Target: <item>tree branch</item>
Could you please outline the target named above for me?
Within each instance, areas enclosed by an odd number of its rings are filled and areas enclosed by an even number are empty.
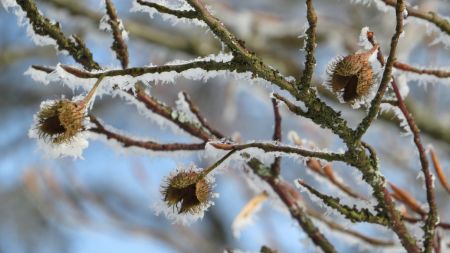
[[[407,6],[406,9],[408,13],[408,16],[410,16],[425,20],[435,25],[443,32],[450,36],[450,23],[445,19],[441,17],[434,12],[430,11],[426,12],[410,7]],[[397,6],[396,5],[396,1],[394,0],[380,0],[382,1],[387,5],[393,7]]]
[[[218,139],[221,139],[225,137],[224,135],[210,125],[209,124],[206,119],[201,113],[198,107],[195,105],[194,104],[187,93],[183,91],[182,94],[186,102],[189,106],[190,111],[194,114],[203,127],[206,129],[213,135]]]
[[[427,199],[429,207],[428,218],[427,216],[426,222],[423,228],[425,234],[424,247],[426,253],[431,253],[433,244],[435,229],[438,219],[436,202],[435,198],[435,194],[433,190],[434,181],[433,176],[429,168],[429,163],[427,158],[425,149],[421,141],[420,135],[420,131],[414,121],[413,117],[409,113],[404,102],[396,83],[394,78],[392,81],[392,86],[398,102],[398,106],[402,112],[405,117],[408,124],[413,134],[414,138],[414,142],[416,146],[419,153],[420,160],[422,167],[422,171],[424,175],[427,195]]]
[[[299,179],[297,182],[311,193],[320,199],[329,207],[337,211],[348,219],[354,223],[359,222],[366,222],[383,225],[385,226],[388,225],[388,221],[386,217],[373,215],[368,209],[357,210],[354,206],[353,208],[343,204],[341,204],[339,198],[335,198],[321,193],[309,185],[304,182],[304,181]]]
[[[156,9],[158,12],[167,14],[175,16],[179,18],[195,19],[199,19],[196,11],[186,11],[174,10],[162,5],[156,3],[144,1],[145,0],[137,0],[137,3],[141,5]]]
[[[398,0],[396,6],[396,27],[395,32],[391,40],[390,52],[385,67],[380,85],[376,95],[371,104],[371,106],[367,115],[358,126],[355,132],[356,138],[360,139],[371,125],[371,123],[378,114],[380,105],[384,95],[392,76],[392,70],[395,60],[397,47],[399,39],[403,31],[403,12],[405,5],[403,0]]]
[[[205,143],[193,143],[195,144],[175,143],[163,144],[150,141],[145,141],[133,139],[129,137],[113,132],[105,128],[100,122],[97,118],[90,114],[90,119],[92,123],[95,123],[96,127],[88,129],[89,131],[103,135],[105,135],[107,139],[113,139],[117,141],[122,144],[124,148],[131,147],[137,147],[149,150],[158,151],[165,151],[169,152],[176,151],[194,151],[203,150],[205,146]]]
[[[111,28],[113,36],[113,43],[111,49],[116,52],[116,57],[121,63],[123,69],[127,69],[129,61],[128,56],[128,48],[126,44],[122,35],[122,31],[123,27],[120,27],[120,21],[118,17],[116,9],[111,0],[105,0],[106,8],[106,12],[109,17],[108,23]]]
[[[313,5],[312,0],[306,0],[307,14],[307,19],[309,26],[306,32],[307,37],[306,42],[305,50],[306,54],[305,68],[299,83],[297,84],[298,86],[303,85],[307,87],[310,86],[316,63],[315,56],[314,57],[315,52],[316,42],[316,36],[317,16]]]
[[[221,70],[225,70],[243,72],[248,71],[241,66],[233,61],[227,62],[218,62],[210,60],[211,61],[196,61],[182,64],[172,65],[166,65],[150,67],[139,67],[116,70],[112,70],[101,72],[93,72],[95,73],[88,72],[75,68],[65,65],[61,66],[68,72],[80,78],[97,78],[101,76],[107,77],[120,76],[124,76],[128,75],[134,77],[140,76],[146,74],[153,73],[174,72],[179,73],[188,70],[198,68],[202,69],[206,71]]]
[[[297,154],[304,157],[313,157],[330,161],[345,161],[345,154],[334,153],[318,152],[299,148],[291,146],[286,146],[276,143],[260,143],[256,142],[244,144],[230,144],[226,143],[210,142],[210,144],[216,148],[224,150],[244,150],[250,148],[258,148],[263,150],[266,152],[279,152],[286,153]]]
[[[297,200],[293,194],[297,192],[286,183],[278,178],[274,178],[271,174],[271,169],[263,164],[259,160],[252,158],[247,154],[243,154],[243,156],[249,159],[248,164],[257,175],[262,179],[268,183],[288,208],[292,218],[296,220],[302,228],[312,241],[326,253],[332,253],[336,252],[335,248],[319,230],[314,224],[300,205],[298,204]]]
[[[281,142],[282,138],[282,130],[281,126],[282,120],[278,105],[278,103],[276,99],[272,98],[271,100],[273,109],[274,117],[274,130],[272,140],[277,142]],[[281,158],[282,157],[279,156],[275,157],[274,161],[271,165],[271,169],[274,176],[278,176],[280,173],[281,167],[280,169],[281,163]]]
[[[79,63],[84,66],[87,70],[100,69],[100,66],[93,60],[92,55],[90,51],[85,45],[81,39],[73,35],[71,39],[66,38],[60,27],[58,23],[54,24],[48,19],[40,14],[39,10],[38,10],[34,0],[16,0],[29,19],[35,33],[42,36],[49,36],[57,42],[58,50],[62,51],[65,50]]]
[[[450,78],[450,71],[441,70],[425,69],[421,68],[417,68],[405,63],[403,63],[396,61],[393,66],[398,69],[403,71],[410,72],[418,74],[432,75],[437,77],[440,78]]]

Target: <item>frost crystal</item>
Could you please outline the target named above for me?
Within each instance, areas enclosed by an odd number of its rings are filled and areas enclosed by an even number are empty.
[[[446,33],[441,31],[440,28],[433,24],[425,20],[417,18],[412,18],[410,22],[415,22],[420,25],[425,26],[426,32],[429,36],[433,34],[437,37],[430,43],[430,46],[433,45],[441,43],[448,49],[450,46],[450,36]],[[450,23],[450,17],[448,17],[440,15],[441,18],[446,21]]]
[[[400,109],[396,106],[390,105],[392,104],[382,103],[380,106],[380,113],[391,111],[400,122],[399,125],[404,132],[403,135],[407,136],[412,134],[407,121],[404,115]]]
[[[355,4],[359,4],[367,6],[371,6],[373,3],[377,9],[383,12],[387,12],[389,10],[389,6],[388,6],[381,1],[367,0],[351,0],[351,2]]]
[[[105,94],[110,94],[119,88],[125,90],[133,88],[136,83],[140,82],[146,84],[155,82],[156,83],[174,83],[176,79],[182,77],[193,80],[201,80],[206,81],[210,78],[226,74],[228,71],[208,71],[198,68],[194,68],[183,71],[179,73],[172,71],[157,73],[149,73],[134,77],[129,75],[106,77],[102,80],[102,83],[97,90],[97,95],[101,96]],[[58,82],[63,84],[74,90],[80,88],[89,91],[96,79],[92,78],[79,78],[65,71],[59,63],[55,68],[54,71],[48,74],[30,67],[24,74],[30,75],[34,80],[48,85],[51,82]],[[184,64],[201,61],[229,62],[233,57],[231,54],[220,53],[217,55],[210,55],[205,57],[201,57],[188,61],[182,61],[178,60],[167,63],[166,65],[171,65]],[[232,73],[236,79],[251,79],[251,73]],[[99,71],[91,71],[91,73],[99,73]],[[108,71],[114,69],[105,69],[102,71]],[[154,67],[152,64],[145,67]]]
[[[102,30],[110,32],[112,31],[111,25],[109,24],[110,18],[108,14],[106,14],[100,19],[99,29]],[[123,25],[123,23],[121,19],[118,19],[119,27],[119,31],[120,29],[122,37],[124,40],[128,40],[128,33],[125,29]]]
[[[206,27],[206,24],[202,21],[198,19],[183,18],[179,18],[173,15],[162,13],[155,9],[147,6],[141,5],[135,1],[134,1],[132,6],[130,10],[132,12],[141,12],[148,13],[151,18],[154,18],[155,13],[162,16],[163,20],[171,22],[174,25],[178,24],[179,22],[197,25],[201,27]],[[186,1],[174,0],[151,0],[151,2],[168,8],[172,10],[179,11],[190,11],[194,10]]]
[[[178,111],[173,111],[177,113],[176,117],[182,122],[191,122],[200,126],[200,122],[198,120],[197,116],[192,112],[188,103],[185,99],[185,98],[182,92],[181,91],[178,95],[178,99],[176,102],[176,107]],[[171,116],[175,117],[175,114]]]
[[[399,89],[401,97],[404,99],[408,95],[409,91],[410,90],[408,85],[408,81],[405,75],[403,74],[401,75],[399,75],[397,79],[397,85]]]
[[[437,77],[433,75],[424,74],[420,74],[412,72],[403,72],[404,77],[406,81],[417,81],[419,85],[435,84],[439,84],[450,85],[450,77],[442,78]],[[450,72],[450,68],[446,67],[426,66],[428,67],[426,67],[419,66],[415,68],[422,69],[431,69],[439,71]]]
[[[26,16],[26,14],[16,2],[17,1],[11,0],[1,0],[2,5],[5,9],[6,10],[12,10],[12,11],[17,17],[19,26],[26,26],[27,35],[29,36],[36,45],[41,46],[53,45],[57,49],[57,45],[55,40],[48,36],[44,36],[36,34],[33,29],[32,25],[30,24],[29,20]],[[57,22],[51,21],[54,25]]]
[[[362,47],[363,49],[368,50],[372,48],[372,45],[367,38],[367,32],[370,31],[369,27],[366,26],[361,29],[361,32],[359,37],[359,41],[358,45]]]

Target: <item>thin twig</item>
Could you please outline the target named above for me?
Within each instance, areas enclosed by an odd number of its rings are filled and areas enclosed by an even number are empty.
[[[398,69],[404,71],[411,72],[419,74],[431,75],[435,76],[439,78],[450,78],[450,71],[440,70],[426,69],[414,67],[408,64],[396,61],[393,66]]]
[[[282,120],[278,105],[277,99],[271,98],[274,116],[274,130],[272,140],[274,141],[281,142],[282,138],[282,130],[281,126]],[[281,167],[281,158],[282,157],[279,156],[275,157],[274,161],[271,165],[271,169],[274,176],[278,176],[280,173]]]
[[[122,35],[124,27],[120,27],[121,23],[118,17],[116,9],[111,0],[105,0],[106,8],[106,12],[109,17],[108,23],[111,28],[113,36],[113,43],[111,49],[116,52],[116,57],[121,63],[123,69],[127,69],[129,61],[128,54],[128,48]]]
[[[312,241],[326,253],[332,253],[336,252],[335,248],[314,224],[310,218],[307,215],[306,211],[299,205],[298,198],[298,193],[288,184],[281,179],[272,175],[271,169],[260,162],[259,160],[252,158],[247,154],[243,154],[244,157],[249,159],[248,163],[247,163],[258,176],[269,184],[278,196],[288,208],[291,215],[299,224]]]
[[[175,16],[179,18],[196,19],[198,19],[198,15],[196,11],[190,10],[183,11],[179,10],[174,10],[162,5],[156,3],[144,1],[145,0],[137,0],[138,4],[152,8],[153,8],[159,12]]]
[[[302,116],[306,115],[306,112],[300,107],[296,105],[291,102],[286,98],[276,93],[273,93],[273,97],[283,102],[287,106],[289,110],[295,114]]]
[[[307,19],[309,26],[306,32],[306,37],[307,35],[306,42],[305,50],[306,54],[305,67],[302,76],[297,86],[301,89],[301,86],[309,87],[310,86],[316,63],[315,57],[316,37],[317,15],[314,8],[312,0],[306,0],[307,14]]]
[[[145,141],[133,139],[129,137],[112,131],[105,128],[101,122],[95,117],[91,115],[90,118],[91,122],[97,126],[89,129],[89,131],[100,134],[105,135],[107,139],[113,139],[117,141],[122,144],[124,148],[131,147],[137,147],[149,150],[158,151],[168,151],[166,152],[175,151],[194,151],[203,150],[205,146],[205,143],[196,143],[190,144],[186,143],[172,143],[166,144],[158,143],[151,141]]]
[[[225,136],[217,130],[215,129],[208,123],[206,119],[201,113],[199,109],[192,101],[187,93],[183,91],[182,94],[185,100],[188,105],[190,110],[196,117],[202,126],[205,128],[212,134],[217,138],[220,139],[224,138]]]
[[[232,71],[243,72],[248,71],[243,66],[239,65],[232,61],[230,62],[202,61],[195,61],[187,63],[174,65],[167,65],[148,67],[139,67],[106,71],[102,72],[88,72],[69,66],[65,65],[61,65],[62,68],[68,72],[80,78],[97,78],[102,75],[106,77],[121,76],[130,76],[134,77],[141,76],[145,74],[153,73],[157,73],[174,72],[179,73],[191,69],[199,68],[206,71],[221,70],[227,70]]]
[[[358,231],[347,228],[331,220],[327,219],[321,214],[316,211],[312,210],[308,208],[307,210],[307,214],[324,223],[330,228],[332,229],[359,239],[371,245],[379,247],[388,247],[393,246],[396,244],[392,241],[384,240],[367,236],[363,234]]]
[[[213,147],[224,150],[244,150],[250,148],[258,148],[263,150],[266,152],[279,152],[286,153],[297,154],[304,157],[313,157],[330,161],[345,161],[345,154],[321,152],[308,150],[296,147],[283,145],[278,143],[260,143],[256,142],[244,144],[230,144],[226,143],[210,142]]]
[[[332,168],[330,164],[323,166],[322,165],[318,159],[312,158],[307,161],[307,167],[313,171],[313,172],[327,180],[349,196],[354,198],[366,200],[366,198],[352,191],[352,189],[339,180],[338,179],[334,173]]]
[[[100,69],[99,64],[94,61],[92,57],[92,54],[81,39],[75,36],[72,36],[72,39],[67,38],[62,31],[58,23],[54,24],[48,19],[41,14],[36,5],[34,0],[16,0],[17,4],[19,4],[22,9],[26,14],[27,18],[29,19],[35,33],[42,36],[49,36],[56,41],[57,47],[58,45],[58,50],[62,51],[66,50],[77,62],[84,66],[87,70]]]
[[[385,212],[389,218],[390,224],[395,232],[399,237],[405,249],[411,252],[421,252],[417,245],[414,237],[410,235],[401,219],[399,212],[395,208],[392,198],[384,185],[376,187],[376,191],[381,191],[375,195],[379,195],[378,200],[378,201],[384,205]],[[390,64],[391,72],[395,58],[395,50],[401,33],[403,29],[403,14],[404,4],[402,0],[398,0],[396,7],[396,13],[397,21],[396,32],[391,41],[391,51],[388,60]],[[356,131],[357,134],[360,134],[359,138],[361,138],[370,125],[378,110],[373,107],[376,103],[377,96],[372,102],[372,106],[371,109],[374,114],[370,120],[370,111],[366,118],[361,122]],[[382,91],[382,95],[378,97],[379,101],[378,108],[383,98],[383,96],[391,77],[385,79],[387,66],[383,75],[382,83],[386,86]],[[371,151],[372,163],[377,163],[378,159],[376,155],[375,150],[363,142],[360,143]],[[381,49],[379,47],[377,55],[378,60],[382,66],[386,65]],[[367,31],[367,38],[372,45],[378,44],[374,40],[374,36],[373,32]],[[381,83],[380,85],[379,92],[381,88]],[[377,165],[373,167],[377,168]],[[369,124],[365,126],[364,124]]]
[[[438,219],[437,209],[434,190],[433,189],[433,176],[429,168],[429,163],[427,158],[425,149],[421,141],[420,131],[415,123],[413,118],[409,112],[400,93],[399,89],[394,78],[391,83],[395,94],[398,101],[398,106],[402,112],[405,117],[408,124],[413,134],[414,138],[414,143],[416,144],[420,159],[423,174],[424,174],[428,205],[429,205],[429,210],[425,225],[423,228],[425,234],[424,239],[425,237],[424,244],[425,252],[430,253],[432,249],[434,238],[435,229]]]
[[[447,34],[447,36],[450,36],[450,22],[445,19],[441,17],[437,14],[436,13],[431,11],[427,11],[427,12],[416,9],[412,7],[407,6],[406,9],[408,13],[408,16],[414,17],[425,20],[435,25],[443,32]],[[380,0],[383,1],[386,5],[394,7],[396,6],[396,1],[394,0]]]
[[[198,127],[198,126],[180,119],[177,117],[173,117],[173,109],[165,105],[159,101],[155,98],[147,94],[142,90],[138,89],[134,95],[137,100],[144,104],[146,108],[159,115],[171,122],[175,124],[186,132],[206,142],[211,139],[216,139],[211,134],[203,129]]]
[[[375,97],[372,101],[369,111],[366,117],[360,123],[355,131],[356,139],[360,139],[364,134],[370,126],[372,122],[378,114],[380,105],[384,95],[392,76],[392,70],[395,60],[398,42],[401,35],[403,31],[403,12],[405,5],[403,0],[398,0],[396,7],[396,27],[395,32],[391,40],[391,44],[390,49],[389,56],[386,63],[381,82]],[[379,48],[379,52],[381,51]]]
[[[311,193],[323,201],[324,204],[333,209],[337,211],[344,216],[349,220],[355,223],[358,222],[366,222],[383,225],[388,225],[388,220],[383,216],[378,216],[373,214],[367,209],[363,209],[359,210],[354,207],[350,207],[346,205],[340,203],[339,198],[332,197],[321,193],[300,179],[296,181]]]

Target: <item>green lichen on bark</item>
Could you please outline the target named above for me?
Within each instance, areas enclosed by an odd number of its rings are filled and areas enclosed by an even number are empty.
[[[48,36],[55,40],[58,47],[58,50],[62,51],[67,50],[74,59],[76,61],[84,66],[87,70],[100,69],[100,66],[93,59],[92,54],[90,51],[79,38],[74,36],[72,39],[66,38],[60,27],[58,23],[53,24],[50,20],[42,15],[37,8],[34,0],[15,0],[25,13],[31,24],[35,33],[41,36]]]

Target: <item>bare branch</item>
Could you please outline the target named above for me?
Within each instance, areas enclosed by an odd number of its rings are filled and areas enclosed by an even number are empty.
[[[95,124],[96,127],[88,129],[89,131],[100,134],[105,135],[107,139],[113,139],[121,143],[124,148],[131,147],[137,147],[149,150],[158,151],[166,151],[168,152],[185,150],[194,151],[203,150],[205,146],[205,143],[193,143],[195,144],[175,143],[163,144],[150,141],[145,141],[133,139],[124,135],[119,134],[111,131],[105,128],[100,122],[97,118],[91,115],[90,118],[91,122]]]
[[[439,78],[450,78],[450,71],[441,70],[425,69],[421,68],[417,68],[405,63],[403,63],[396,61],[393,66],[398,69],[403,71],[410,72],[418,74],[431,75],[435,76]]]
[[[34,0],[16,0],[29,19],[31,24],[33,27],[34,32],[42,36],[49,36],[55,40],[58,46],[58,50],[62,51],[64,50],[68,51],[70,55],[74,58],[74,60],[83,65],[87,70],[100,69],[100,66],[93,60],[91,51],[86,47],[81,39],[73,35],[71,39],[66,38],[60,27],[58,23],[54,24],[48,19],[40,14],[39,10],[38,10]]]
[[[277,152],[297,154],[304,157],[313,157],[330,161],[345,161],[345,154],[320,152],[303,149],[296,147],[290,146],[286,146],[281,144],[275,143],[260,143],[256,142],[244,144],[230,144],[226,143],[210,142],[210,144],[216,148],[224,150],[244,150],[250,148],[258,148],[263,150],[266,152]]]
[[[408,13],[408,16],[410,16],[425,20],[435,25],[443,32],[450,36],[450,23],[445,19],[441,17],[434,12],[430,11],[427,12],[423,11],[410,7],[407,6],[406,9]],[[383,1],[386,5],[394,7],[396,6],[396,1],[394,0],[380,0]]]
[[[392,70],[396,55],[397,46],[400,36],[403,31],[403,12],[405,5],[403,0],[398,0],[396,7],[396,27],[395,32],[391,40],[390,52],[386,63],[381,82],[379,88],[375,97],[372,101],[369,111],[367,115],[361,122],[358,126],[355,132],[356,138],[359,139],[361,138],[370,126],[372,122],[378,114],[380,105],[384,95],[392,76]]]
[[[300,86],[302,85],[308,87],[311,85],[312,78],[314,71],[316,63],[315,56],[314,58],[316,43],[316,35],[317,17],[312,1],[314,0],[306,0],[307,14],[307,18],[309,26],[306,32],[307,37],[306,42],[305,50],[306,54],[305,68],[302,75],[301,79],[297,85]]]
[[[427,195],[427,199],[429,207],[428,217],[427,217],[425,225],[423,228],[425,234],[425,238],[424,243],[425,252],[429,253],[432,251],[435,229],[438,219],[437,209],[434,190],[433,189],[433,176],[429,168],[429,163],[427,158],[425,149],[422,143],[420,136],[420,131],[414,121],[413,117],[409,113],[394,79],[392,81],[392,86],[398,102],[398,106],[402,112],[405,117],[412,132],[414,137],[414,143],[416,144],[419,154],[420,160],[422,167],[422,171],[424,175]]]
[[[388,221],[385,217],[381,216],[377,216],[373,214],[367,209],[363,209],[359,210],[354,207],[353,208],[343,204],[341,204],[339,198],[335,198],[321,193],[306,183],[302,180],[297,180],[297,182],[308,190],[312,194],[319,198],[329,207],[336,210],[341,214],[354,223],[359,222],[366,222],[383,225],[388,225]]]
[[[80,78],[97,78],[101,76],[107,77],[128,75],[134,77],[140,76],[146,74],[152,73],[175,72],[179,73],[187,70],[192,69],[199,68],[207,71],[218,70],[225,70],[243,72],[247,71],[245,68],[239,65],[232,61],[230,62],[203,61],[189,62],[189,63],[174,65],[166,65],[151,67],[141,67],[131,68],[116,70],[112,70],[101,72],[96,72],[94,73],[88,72],[65,65],[61,65],[66,71]]]
[[[147,94],[142,90],[138,89],[134,95],[138,101],[142,102],[148,109],[155,113],[172,122],[188,133],[206,142],[211,139],[215,139],[215,137],[208,132],[201,128],[189,122],[184,121],[180,121],[179,117],[172,117],[173,113],[173,109],[165,105],[161,102],[151,96]]]
[[[274,141],[281,142],[282,138],[282,130],[281,126],[282,120],[278,105],[277,99],[271,98],[274,115],[274,123],[275,121],[274,127],[274,131],[272,139]],[[281,167],[280,169],[281,163],[281,157],[277,156],[274,161],[271,165],[271,169],[273,174],[278,176],[280,173]]]
[[[179,18],[195,19],[199,19],[198,15],[196,11],[186,11],[174,10],[162,5],[156,3],[144,1],[145,0],[137,0],[137,3],[141,5],[156,9],[158,12],[167,14],[175,16]]]
[[[203,127],[205,128],[213,135],[217,138],[220,139],[224,138],[224,135],[217,130],[210,126],[206,119],[201,113],[199,109],[196,105],[194,105],[189,96],[186,92],[182,92],[182,94],[185,100],[189,106],[190,110],[196,117]]]
[[[326,224],[329,228],[340,232],[354,237],[374,246],[388,247],[396,245],[393,241],[389,241],[371,237],[365,235],[355,230],[350,229],[343,226],[338,223],[337,223],[325,218],[322,214],[310,209],[307,209],[307,214],[316,219]]]
[[[257,175],[268,183],[280,198],[287,207],[291,215],[299,224],[312,241],[325,252],[328,253],[336,252],[335,248],[319,230],[314,224],[311,219],[307,216],[306,211],[299,205],[298,200],[298,193],[290,185],[278,178],[272,176],[271,169],[263,164],[259,160],[252,158],[247,154],[243,154],[243,156],[251,160],[247,163]]]
[[[124,40],[122,33],[124,28],[120,26],[120,21],[118,17],[116,9],[111,0],[105,0],[106,8],[106,12],[109,17],[108,23],[112,29],[113,39],[113,43],[111,49],[116,52],[116,57],[121,63],[123,69],[127,69],[129,61],[128,56],[128,49],[127,45]]]

